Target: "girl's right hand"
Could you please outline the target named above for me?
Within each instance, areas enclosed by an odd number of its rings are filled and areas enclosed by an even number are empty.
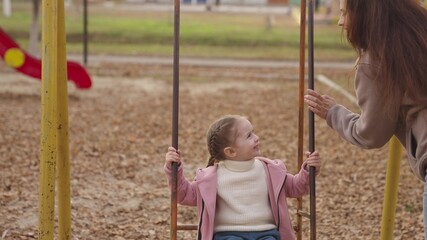
[[[175,148],[171,147],[169,147],[165,157],[166,161],[166,164],[168,168],[171,168],[172,163],[175,162],[179,165],[181,164],[181,154],[180,150],[176,150]]]
[[[318,152],[316,151],[312,152],[314,153],[306,152],[306,156],[307,158],[305,161],[307,167],[315,167],[315,173],[317,176],[320,172],[321,164],[321,160]],[[305,169],[308,170],[310,169]]]

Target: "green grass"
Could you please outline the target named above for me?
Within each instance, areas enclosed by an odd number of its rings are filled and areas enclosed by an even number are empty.
[[[204,13],[194,13],[182,12],[180,22],[180,56],[185,57],[205,57],[247,59],[298,60],[299,56],[299,48],[300,30],[296,22],[289,16],[275,16],[275,24],[268,30],[266,22],[266,15],[260,14],[226,14],[208,12]],[[111,54],[159,56],[171,56],[173,52],[173,16],[172,12],[140,13],[125,13],[112,10],[107,11],[91,10],[89,20],[89,52],[93,54]],[[316,25],[314,40],[315,56],[316,60],[354,60],[354,52],[342,39],[341,29],[334,25]],[[31,16],[30,6],[24,5],[20,8],[15,10],[11,18],[0,17],[0,26],[18,42],[24,49],[28,44],[28,39]],[[82,38],[83,20],[80,12],[67,8],[66,15],[67,45],[68,52],[79,53],[83,50]]]

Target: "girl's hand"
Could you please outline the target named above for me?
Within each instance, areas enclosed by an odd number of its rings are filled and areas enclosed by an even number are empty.
[[[171,168],[172,163],[175,162],[179,165],[181,164],[181,154],[180,150],[176,150],[175,148],[171,147],[169,147],[165,157],[166,161],[166,164],[168,168]]]
[[[316,175],[318,175],[320,171],[321,165],[321,160],[318,152],[316,151],[312,152],[314,153],[306,152],[307,159],[305,161],[307,167],[315,167],[315,171]]]
[[[309,89],[308,88],[307,93],[304,97],[305,102],[308,104],[308,108],[314,113],[323,119],[326,119],[327,114],[330,108],[332,108],[335,104],[336,106],[336,101],[331,97],[327,95],[321,95],[314,91],[314,90]]]

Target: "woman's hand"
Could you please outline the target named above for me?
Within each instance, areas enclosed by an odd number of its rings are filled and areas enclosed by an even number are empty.
[[[166,161],[166,164],[168,168],[171,168],[172,163],[175,162],[179,165],[181,164],[181,154],[180,150],[176,150],[175,148],[171,147],[169,147],[165,157]]]
[[[314,153],[306,152],[306,157],[307,157],[305,161],[306,167],[307,165],[307,170],[309,170],[309,167],[315,167],[315,171],[316,175],[318,175],[320,171],[321,165],[321,160],[318,152],[316,151],[312,152]]]
[[[305,102],[308,104],[308,108],[314,113],[323,119],[326,119],[327,114],[330,108],[332,108],[335,104],[336,106],[336,101],[331,97],[327,95],[321,95],[314,91],[314,90],[309,89],[308,88],[307,93],[304,97]]]

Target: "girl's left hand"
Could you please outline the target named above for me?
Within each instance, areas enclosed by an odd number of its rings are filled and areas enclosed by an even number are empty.
[[[315,172],[317,176],[320,172],[321,164],[321,160],[318,152],[316,151],[312,152],[314,153],[306,152],[306,154],[307,158],[305,162],[307,167],[315,167]]]

